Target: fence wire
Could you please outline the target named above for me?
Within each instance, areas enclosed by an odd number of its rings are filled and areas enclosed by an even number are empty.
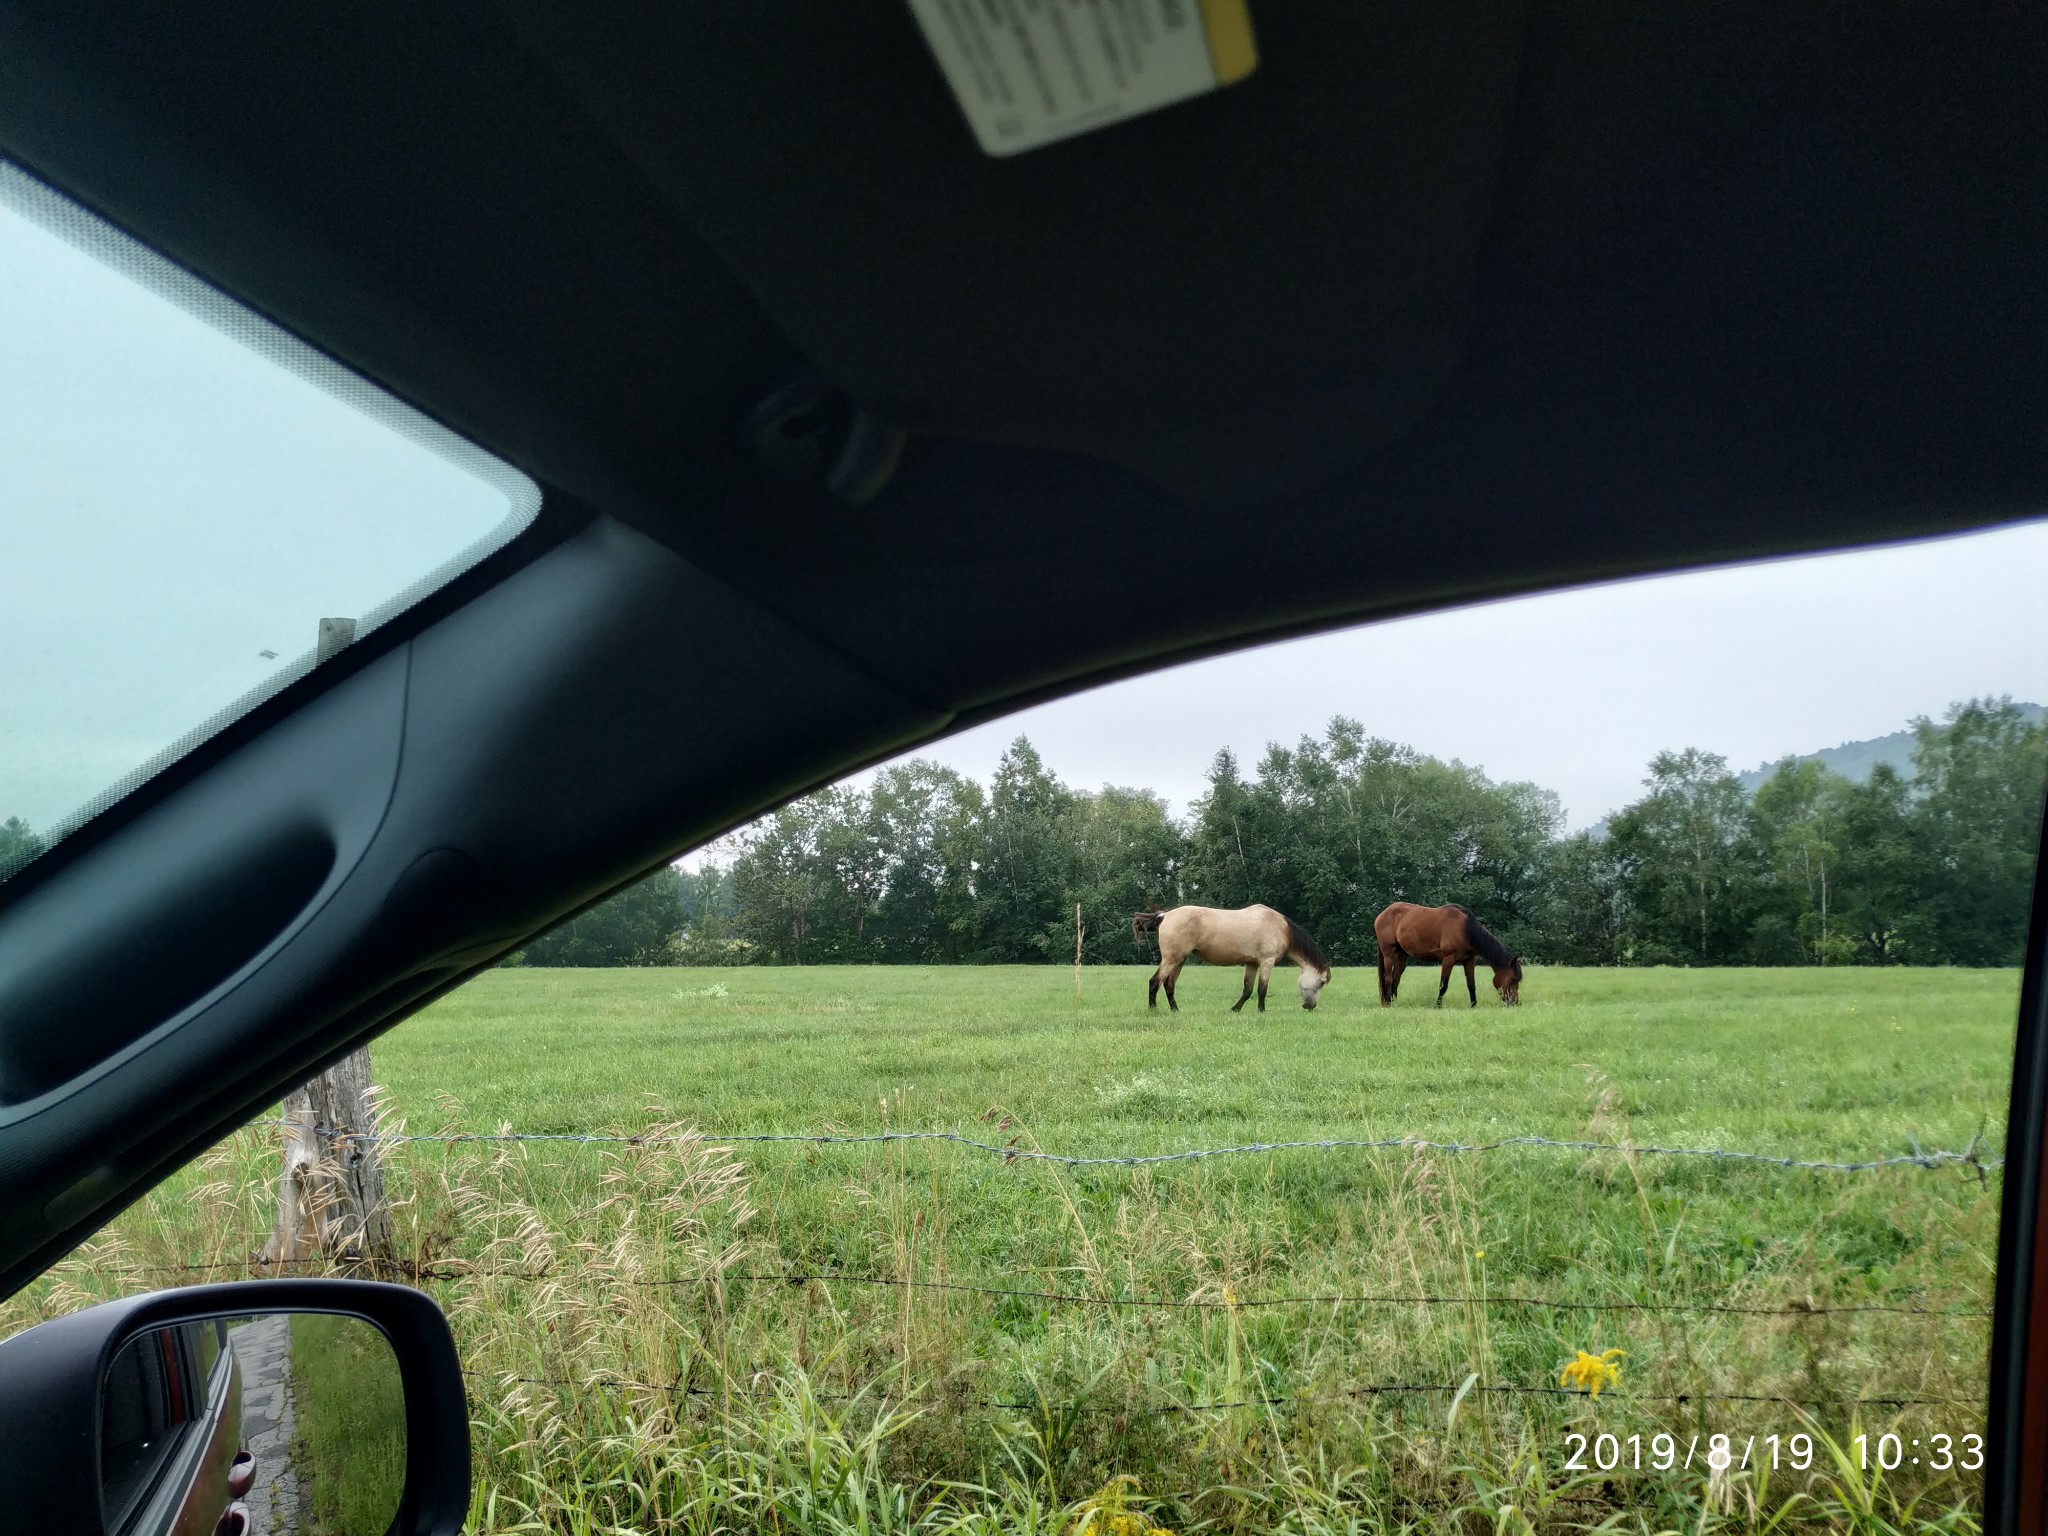
[[[1081,1412],[1119,1414],[1134,1411],[1149,1414],[1192,1413],[1334,1403],[1382,1396],[1465,1395],[1583,1398],[1589,1394],[1578,1388],[1492,1383],[1374,1383],[1323,1393],[1258,1396],[1190,1403],[1154,1403],[1135,1407],[1116,1404],[1077,1404]],[[685,1397],[759,1399],[775,1394],[680,1383],[654,1383],[611,1377],[532,1377],[465,1369],[464,1377],[507,1385],[534,1385],[583,1390],[647,1391]],[[1706,1402],[1772,1403],[1804,1408],[1829,1408],[1841,1406],[1834,1400],[1792,1398],[1778,1394],[1710,1393],[1641,1394],[1610,1389],[1614,1401],[1682,1406]],[[1981,1410],[1984,1405],[1977,1400],[1943,1397],[1857,1397],[1857,1406],[1900,1408],[1922,1406],[1966,1407]],[[972,1397],[952,1400],[965,1407],[1030,1412],[1046,1407],[1043,1403]],[[868,1393],[823,1393],[812,1390],[809,1395],[819,1400],[848,1402]]]
[[[1240,1311],[1302,1306],[1383,1306],[1513,1307],[1563,1312],[1757,1316],[1787,1318],[1872,1314],[1990,1318],[1991,1308],[1926,1307],[1901,1303],[1823,1303],[1797,1298],[1775,1305],[1679,1301],[1607,1301],[1503,1295],[1364,1293],[1311,1293],[1256,1297],[1175,1298],[1090,1295],[1086,1293],[833,1271],[723,1271],[698,1276],[665,1278],[602,1277],[611,1285],[632,1288],[680,1288],[730,1284],[801,1285],[814,1283],[967,1294],[1109,1309],[1210,1311]],[[477,1279],[499,1279],[528,1283],[577,1278],[576,1271],[474,1266],[458,1260],[413,1262],[366,1262],[353,1269],[393,1275],[419,1282],[457,1283]],[[349,1274],[352,1267],[324,1258],[262,1262],[246,1260],[140,1267],[127,1272],[138,1275],[203,1274],[237,1270],[247,1274],[310,1266]]]
[[[1036,1162],[1072,1168],[1148,1166],[1287,1152],[1396,1151],[1478,1154],[1526,1148],[1627,1156],[1686,1157],[1810,1172],[1859,1173],[1902,1167],[1932,1170],[1959,1165],[1983,1180],[2004,1161],[1980,1155],[1975,1136],[1964,1150],[1924,1149],[1908,1137],[1909,1152],[1858,1160],[1804,1158],[1725,1148],[1646,1145],[1521,1135],[1480,1142],[1442,1141],[1416,1136],[1259,1142],[1161,1153],[1073,1156],[986,1141],[949,1130],[868,1133],[624,1134],[615,1132],[370,1134],[317,1126],[316,1133],[339,1149],[375,1145],[554,1143],[581,1147],[692,1144],[709,1147],[768,1144],[870,1146],[912,1143],[945,1144],[1000,1158],[1003,1163]],[[1455,1307],[1517,1308],[1592,1314],[1628,1313],[1798,1317],[1873,1314],[1989,1318],[1990,1308],[1927,1307],[1902,1303],[1825,1303],[1796,1299],[1775,1305],[1680,1301],[1602,1301],[1517,1295],[1326,1293],[1181,1298],[1124,1296],[831,1271],[724,1271],[694,1277],[664,1278],[602,1277],[611,1285],[670,1288],[733,1284],[838,1285],[969,1294],[1055,1305],[1139,1310],[1242,1311],[1302,1306]],[[1587,1395],[1575,1387],[1466,1383],[1372,1383],[1319,1394],[1258,1395],[1206,1402],[1079,1406],[1089,1413],[1198,1413],[1430,1395],[1485,1395],[1570,1398]],[[289,1269],[313,1269],[451,1283],[494,1278],[529,1284],[575,1276],[573,1271],[478,1266],[455,1260],[347,1265],[325,1257],[265,1264],[250,1259],[126,1268],[135,1275],[260,1274]],[[643,1391],[695,1398],[769,1396],[723,1388],[607,1377],[537,1377],[465,1369],[464,1376],[482,1382],[582,1390]],[[1616,1393],[1622,1401],[1680,1406],[1698,1403],[1773,1403],[1810,1408],[1839,1406],[1831,1401],[1793,1399],[1774,1393]],[[1928,1406],[1983,1408],[1976,1400],[1951,1398],[1859,1397],[1861,1406],[1893,1408]],[[1037,1412],[1038,1402],[968,1397],[961,1405],[1010,1412]],[[826,1400],[849,1401],[863,1394],[812,1393]]]
[[[1413,1135],[1372,1139],[1334,1138],[1253,1143],[1158,1153],[1075,1156],[980,1140],[955,1131],[912,1131],[859,1134],[781,1133],[640,1135],[605,1132],[514,1133],[364,1133],[319,1126],[317,1134],[338,1145],[557,1143],[584,1146],[642,1146],[689,1143],[709,1147],[761,1144],[836,1145],[859,1146],[911,1143],[947,1144],[1000,1158],[1004,1163],[1037,1162],[1069,1167],[1136,1167],[1295,1151],[1398,1150],[1475,1154],[1522,1148],[1556,1149],[1591,1154],[1696,1158],[1804,1171],[1858,1173],[1908,1166],[1928,1170],[1960,1165],[1982,1177],[2005,1161],[1980,1155],[1974,1138],[1964,1150],[1922,1149],[1909,1136],[1906,1153],[1852,1161],[1812,1159],[1725,1148],[1652,1145],[1521,1135],[1479,1142],[1441,1141]]]

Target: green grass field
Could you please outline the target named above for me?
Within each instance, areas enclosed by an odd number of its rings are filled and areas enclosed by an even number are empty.
[[[387,1529],[401,1505],[407,1464],[404,1388],[390,1343],[371,1326],[352,1318],[306,1314],[291,1319],[290,1359],[295,1411],[293,1459],[306,1502],[298,1536],[353,1536]]]
[[[1969,1529],[1975,1480],[1907,1468],[1885,1479],[1830,1464],[1708,1474],[1710,1435],[1960,1435],[1979,1430],[2000,1179],[1961,1167],[1833,1174],[1675,1157],[1558,1151],[1300,1150],[1127,1170],[1012,1162],[944,1144],[710,1146],[667,1141],[636,1147],[409,1145],[387,1151],[404,1245],[448,1308],[476,1373],[480,1530],[1140,1530],[1120,1498],[1168,1530],[1565,1529],[1612,1518],[1628,1529],[1907,1524]],[[995,1142],[1089,1157],[1328,1137],[1483,1141],[1521,1134],[1852,1160],[1936,1147],[2000,1152],[2018,977],[2012,972],[1857,970],[1531,972],[1521,1008],[1432,1006],[1435,977],[1411,972],[1400,1008],[1379,1010],[1369,974],[1341,971],[1314,1014],[1299,1010],[1284,972],[1268,1013],[1229,1014],[1237,973],[1190,968],[1179,1015],[1144,1008],[1144,968],[1071,970],[1055,968],[492,971],[374,1046],[387,1112],[410,1130],[962,1131]],[[6,1308],[12,1322],[141,1284],[153,1264],[244,1261],[268,1228],[274,1133],[244,1131]],[[1569,1466],[1571,1433],[1700,1438],[1694,1466],[1609,1472]],[[1601,1400],[1540,1395],[1579,1352],[1627,1351]],[[754,1279],[791,1272],[919,1282],[918,1286]],[[1056,1291],[1071,1302],[946,1287]]]
[[[1589,1065],[1613,1080],[1641,1139],[1736,1145],[1819,1156],[1906,1150],[1905,1135],[1958,1146],[2004,1118],[2018,977],[2013,972],[1833,970],[1533,972],[1522,1008],[1433,1006],[1434,977],[1412,970],[1396,1010],[1379,1009],[1369,973],[1342,972],[1314,1013],[1299,1009],[1284,969],[1265,1013],[1227,1011],[1240,990],[1236,970],[1193,967],[1181,985],[1181,1012],[1145,1009],[1145,967],[1086,969],[1077,1007],[1070,970],[1055,967],[493,971],[399,1029],[377,1048],[378,1075],[417,1122],[430,1117],[435,1094],[452,1095],[472,1129],[504,1120],[527,1132],[637,1123],[652,1098],[710,1130],[780,1130],[834,1123],[876,1129],[886,1095],[896,1124],[958,1126],[1001,1104],[1057,1151],[1160,1149],[1209,1141],[1419,1133],[1441,1140],[1514,1130],[1568,1136],[1585,1121]]]

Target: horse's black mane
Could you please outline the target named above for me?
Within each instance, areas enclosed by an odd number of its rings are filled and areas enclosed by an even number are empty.
[[[1291,918],[1286,918],[1292,947],[1299,957],[1304,957],[1313,968],[1324,971],[1331,969],[1328,958],[1308,933]]]
[[[1500,940],[1466,909],[1457,909],[1465,914],[1466,939],[1477,953],[1496,969],[1509,969],[1514,963],[1514,957]]]

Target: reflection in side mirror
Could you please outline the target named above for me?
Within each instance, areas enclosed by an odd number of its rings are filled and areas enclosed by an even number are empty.
[[[405,1395],[399,1362],[385,1333],[360,1317],[314,1312],[274,1312],[192,1321],[142,1332],[119,1349],[102,1380],[100,1396],[100,1480],[104,1528],[140,1536],[216,1532],[223,1536],[381,1536],[390,1529],[403,1497],[407,1463]]]
[[[101,1303],[0,1338],[0,1529],[96,1536],[250,1536],[251,1532],[391,1536],[457,1536],[469,1508],[469,1420],[460,1362],[445,1315],[430,1296],[410,1287],[363,1280],[257,1280],[177,1288]]]

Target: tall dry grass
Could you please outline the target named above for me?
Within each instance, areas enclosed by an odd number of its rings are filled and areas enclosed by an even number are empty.
[[[1812,1234],[1788,1233],[1772,1264],[1717,1286],[1685,1259],[1682,1228],[1631,1155],[1547,1167],[1574,1191],[1561,1209],[1611,1235],[1613,1295],[1774,1308],[1766,1314],[1548,1309],[1483,1300],[1527,1288],[1490,1275],[1489,1243],[1543,1246],[1524,1181],[1506,1166],[1414,1149],[1367,1158],[1313,1244],[1294,1229],[1285,1162],[1249,1182],[1198,1166],[1085,1180],[1052,1164],[965,1165],[955,1151],[890,1145],[873,1153],[768,1152],[750,1165],[655,1108],[637,1145],[584,1149],[525,1144],[386,1149],[401,1274],[442,1300],[469,1369],[477,1470],[472,1528],[481,1532],[1228,1532],[1974,1530],[1975,1480],[1914,1470],[1876,1476],[1843,1459],[1853,1437],[1899,1422],[1958,1435],[1980,1429],[1986,1321],[1937,1310],[1982,1300],[1995,1233],[1995,1197],[1913,1172],[1843,1184],[1815,1204],[1814,1224],[1873,1209],[1946,1235],[1924,1267],[1892,1278],[1929,1313],[1833,1314],[1855,1278],[1829,1269]],[[275,1131],[255,1127],[227,1139],[0,1310],[6,1328],[165,1283],[251,1276],[274,1209]],[[1612,1475],[1564,1466],[1571,1434],[1815,1435],[1814,1465]],[[1048,1212],[1062,1241],[1010,1271],[990,1268],[991,1177]],[[1580,1349],[1624,1351],[1620,1382],[1597,1400],[1531,1395]],[[996,1296],[949,1285],[1010,1286],[1096,1299],[1163,1298],[1202,1306],[1148,1309]],[[829,1183],[831,1222],[792,1225],[786,1195],[796,1178]],[[1283,1292],[1447,1299],[1263,1306]],[[845,1268],[854,1253],[868,1276],[917,1286],[771,1277]],[[1629,1130],[1596,1082],[1588,1122],[1618,1140]],[[1881,1395],[1955,1400],[1938,1409],[1886,1410],[1867,1401]],[[1572,1280],[1582,1296],[1604,1283],[1581,1248]],[[1453,1392],[1359,1392],[1387,1385],[1450,1386]],[[439,1128],[460,1128],[462,1108],[441,1104]]]

